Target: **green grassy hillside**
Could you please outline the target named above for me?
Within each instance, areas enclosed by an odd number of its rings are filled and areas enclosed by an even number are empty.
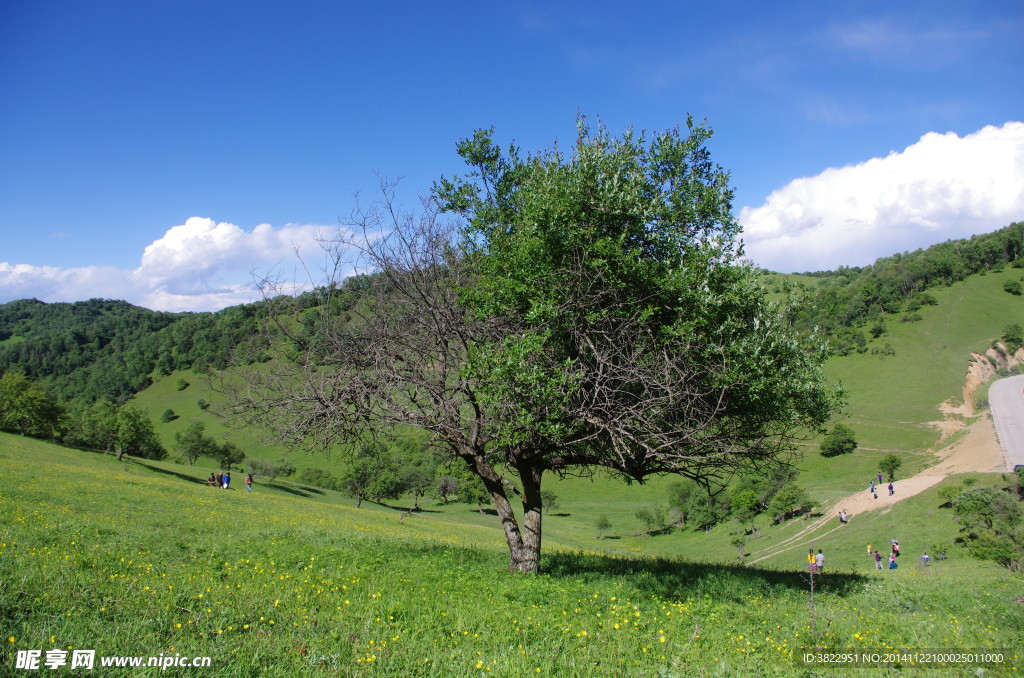
[[[908,500],[886,515],[847,526],[846,539],[830,542],[827,574],[817,576],[812,614],[808,579],[798,556],[776,568],[740,567],[693,560],[611,556],[567,549],[549,537],[543,576],[506,575],[506,555],[496,528],[460,524],[448,513],[410,515],[380,507],[358,510],[334,493],[312,493],[290,483],[224,491],[202,485],[202,471],[165,462],[118,462],[111,456],[68,450],[17,436],[0,436],[0,627],[3,631],[2,673],[28,675],[12,668],[18,650],[95,649],[97,656],[210,657],[210,666],[183,675],[226,676],[658,676],[817,675],[819,668],[796,665],[792,656],[802,648],[1009,648],[1024,632],[1021,579],[993,566],[954,557],[925,569],[914,567],[911,555],[900,570],[877,572],[863,565],[863,542],[902,529],[907,546],[944,528],[934,496]],[[986,669],[984,675],[1013,675],[1022,667],[1020,653]],[[921,669],[914,675],[975,675],[976,667]],[[158,676],[156,667],[114,673]]]

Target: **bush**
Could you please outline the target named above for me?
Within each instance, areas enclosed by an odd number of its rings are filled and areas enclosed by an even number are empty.
[[[1024,329],[1020,324],[1014,323],[1005,327],[1003,331],[1003,341],[1011,353],[1016,353],[1016,351],[1024,345]]]
[[[795,516],[807,513],[816,505],[803,489],[793,483],[787,483],[776,494],[769,503],[768,512],[773,518],[773,523],[778,523]]]
[[[174,420],[178,418],[178,417],[173,410],[174,409],[168,408],[163,411],[160,417],[161,422],[167,423]]]
[[[183,378],[179,378],[176,383],[176,388],[178,391],[182,391],[189,387],[190,383]]]
[[[1024,287],[1023,289],[1020,280],[1006,280],[1003,285],[1003,289],[1007,292],[1014,295],[1019,296],[1024,292]]]
[[[834,426],[831,431],[827,434],[820,447],[821,454],[826,457],[832,457],[853,452],[858,446],[853,429],[843,424],[839,423]]]

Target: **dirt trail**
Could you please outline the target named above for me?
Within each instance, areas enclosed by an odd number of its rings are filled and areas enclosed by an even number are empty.
[[[805,547],[840,528],[837,517],[840,510],[845,510],[854,521],[857,515],[870,511],[887,509],[896,503],[932,487],[951,474],[974,472],[997,472],[1005,470],[1005,464],[990,415],[986,413],[977,421],[965,429],[965,434],[953,443],[939,450],[936,455],[941,462],[912,477],[901,479],[894,483],[895,495],[890,497],[885,485],[880,486],[877,500],[868,492],[866,485],[855,493],[823,507],[823,513],[821,517],[811,522],[796,534],[777,544],[752,554],[755,558],[746,562],[753,564],[796,548]],[[832,528],[824,532],[818,531],[831,524]]]

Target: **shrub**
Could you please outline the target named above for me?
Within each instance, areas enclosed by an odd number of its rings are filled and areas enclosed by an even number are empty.
[[[853,452],[857,447],[858,444],[856,440],[854,431],[848,426],[838,422],[826,436],[820,447],[821,454],[826,457],[832,457]]]
[[[173,410],[174,409],[168,408],[161,413],[160,419],[162,422],[167,423],[174,420],[178,418],[178,417]]]
[[[1008,280],[1003,283],[1003,289],[1007,292],[1014,295],[1019,296],[1024,292],[1024,287],[1023,289],[1020,280]]]

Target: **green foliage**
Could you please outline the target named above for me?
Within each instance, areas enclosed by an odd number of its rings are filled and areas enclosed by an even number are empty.
[[[858,444],[853,429],[846,425],[841,423],[837,423],[826,436],[821,444],[820,449],[822,455],[826,457],[833,457],[838,455],[851,453],[856,449]]]
[[[178,415],[170,408],[166,408],[162,413],[160,417],[160,422],[168,423],[177,419]]]
[[[889,482],[895,481],[895,473],[901,468],[903,464],[902,460],[894,454],[889,453],[882,457],[878,464],[879,471],[886,475]]]
[[[179,378],[176,383],[176,389],[179,391],[185,390],[189,387],[190,383],[183,378]]]
[[[1019,571],[1024,552],[1023,542],[1024,534],[1011,535],[990,531],[983,531],[970,538],[967,542],[968,552],[976,559],[993,561],[1004,567],[1014,569]]]
[[[952,503],[954,513],[968,531],[977,531],[983,528],[1005,533],[1011,532],[1021,524],[1024,514],[1019,501],[1007,492],[997,490],[990,487],[972,487],[961,491]]]
[[[357,508],[361,506],[363,500],[369,498],[379,502],[384,499],[393,499],[399,497],[404,490],[399,473],[399,469],[393,458],[382,448],[371,446],[364,446],[339,477],[339,488],[357,499]]]
[[[558,495],[552,490],[547,489],[541,491],[541,498],[544,511],[548,512],[553,511],[558,509],[560,505]]]
[[[214,313],[171,313],[155,312],[120,301],[93,299],[81,302],[48,304],[35,300],[20,300],[0,305],[0,336],[18,337],[18,341],[4,343],[0,348],[0,373],[19,371],[40,382],[58,399],[70,401],[81,397],[90,402],[101,397],[120,404],[152,383],[150,375],[154,370],[165,376],[182,369],[205,371],[206,367],[223,368],[229,364],[233,351],[244,361],[259,359],[257,328],[266,312],[262,303],[236,306]]]
[[[611,529],[612,525],[610,520],[607,515],[601,514],[595,520],[596,538],[601,539],[606,532]]]
[[[266,478],[272,481],[279,477],[288,477],[294,474],[296,471],[295,465],[287,458],[282,458],[275,461],[259,458],[249,458],[246,462],[246,470],[253,475],[254,479]]]
[[[1018,261],[1024,248],[1024,223],[1018,222],[994,232],[961,240],[944,242],[924,249],[883,258],[866,267],[842,267],[834,271],[807,273],[818,280],[807,303],[794,311],[793,318],[799,328],[822,327],[828,332],[834,350],[841,355],[849,355],[863,351],[863,335],[859,330],[851,331],[872,321],[877,328],[880,315],[906,311],[912,312],[937,303],[937,298],[926,290],[959,282],[974,274],[997,270],[1001,264]],[[1014,294],[1020,294],[1020,282],[1007,280],[1003,287]]]
[[[330,490],[340,491],[341,487],[338,479],[330,472],[319,468],[311,467],[306,467],[299,475],[299,481],[303,483]]]
[[[0,430],[40,438],[55,438],[58,432],[61,410],[44,389],[20,372],[8,372],[0,376]]]
[[[1024,294],[1024,288],[1019,280],[1006,280],[1003,284],[1003,289],[1010,294],[1017,296]]]
[[[667,510],[661,504],[642,508],[636,512],[635,516],[644,525],[646,534],[649,535],[660,532],[666,529],[669,525]]]
[[[205,434],[205,425],[201,422],[192,422],[185,430],[175,434],[176,447],[190,465],[194,465],[197,459],[213,450],[217,445],[216,441]]]
[[[246,458],[245,452],[236,444],[229,442],[222,442],[214,444],[211,448],[209,455],[216,459],[220,467],[229,470],[235,465],[241,464]],[[294,473],[294,466],[291,471]]]
[[[1024,327],[1017,323],[1013,323],[1006,326],[1003,331],[1002,339],[1011,353],[1014,353],[1024,345]]]
[[[167,456],[167,452],[156,433],[154,426],[148,415],[135,405],[130,403],[119,407],[117,414],[117,445],[121,453],[151,459],[162,459]]]
[[[816,504],[808,495],[807,492],[794,483],[787,483],[775,494],[770,503],[767,510],[772,517],[775,524],[787,520],[792,517],[810,512]]]
[[[467,178],[442,179],[434,188],[442,209],[466,218],[465,255],[478,273],[462,297],[474,314],[509,326],[500,337],[473,344],[466,369],[479,387],[481,402],[501,416],[497,447],[511,451],[528,442],[532,466],[547,470],[592,465],[597,456],[625,475],[638,478],[654,473],[690,471],[694,475],[717,474],[723,466],[755,466],[779,451],[771,447],[779,430],[819,425],[832,409],[835,393],[824,385],[819,370],[824,348],[812,332],[796,335],[738,256],[738,226],[732,214],[727,174],[711,162],[706,143],[712,131],[689,119],[685,133],[677,129],[649,136],[628,131],[617,138],[579,117],[577,140],[569,156],[554,148],[525,158],[514,145],[504,152],[493,141],[493,133],[484,129],[459,143],[459,153],[474,170]],[[689,392],[720,393],[714,417],[695,416],[693,408],[706,403],[678,397],[681,381]],[[673,431],[687,451],[677,456],[664,438]],[[616,428],[630,422],[628,436]],[[717,453],[726,444],[734,454]],[[707,425],[700,435],[691,429]]]

